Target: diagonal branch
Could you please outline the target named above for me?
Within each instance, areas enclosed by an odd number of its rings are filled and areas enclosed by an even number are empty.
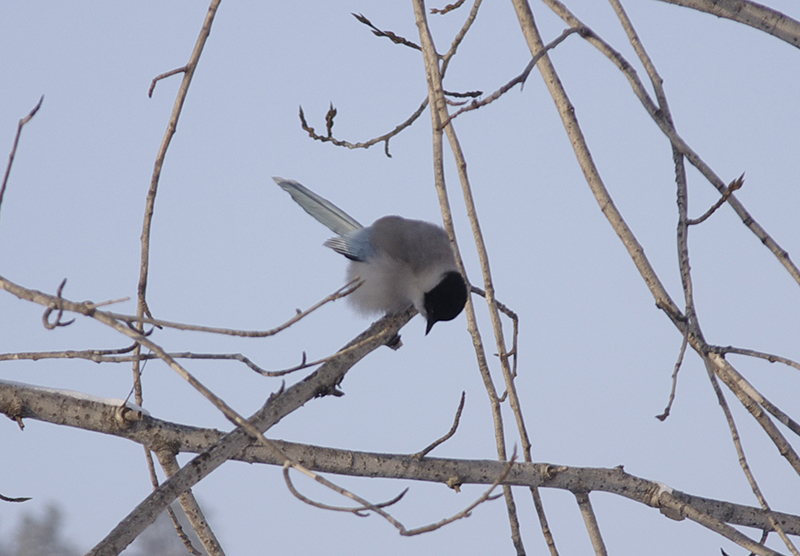
[[[454,435],[458,427],[460,419],[465,403],[465,392],[462,391],[460,402],[455,415],[453,424],[448,432],[444,435],[419,452],[415,453],[412,457],[419,459],[423,458],[434,449],[446,441]]]
[[[580,33],[582,28],[573,27],[566,29],[557,37],[546,45],[533,57],[521,74],[514,78],[490,95],[480,100],[474,100],[448,117],[446,121],[442,124],[444,126],[451,122],[453,119],[466,112],[480,108],[493,102],[499,98],[518,84],[522,87],[526,81],[538,61],[544,54],[557,46],[573,33]]]
[[[772,35],[800,49],[800,23],[782,13],[763,5],[746,0],[660,0],[664,2],[690,8],[747,25]]]
[[[584,492],[576,492],[575,495],[591,541],[595,552],[596,556],[607,556],[607,552],[600,530],[595,513],[591,504],[588,493]]]
[[[588,28],[582,36],[618,67],[627,79],[634,93],[650,116],[679,152],[724,196],[726,184],[711,168],[682,138],[662,110],[662,106],[656,105],[650,97],[632,66],[622,55]],[[731,195],[728,200],[729,205],[741,219],[743,224],[770,250],[798,284],[800,284],[800,270],[792,261],[788,252],[784,249],[758,224],[735,196]],[[550,8],[570,26],[586,26],[576,17],[558,0],[543,0]],[[660,308],[664,308],[662,302],[657,299],[656,303]],[[660,79],[653,84],[660,88]]]
[[[38,102],[30,112],[26,116],[19,120],[17,130],[4,175],[2,183],[0,186],[0,208],[1,206],[13,163],[23,127],[33,118],[40,108],[44,99],[44,95],[42,95]]]

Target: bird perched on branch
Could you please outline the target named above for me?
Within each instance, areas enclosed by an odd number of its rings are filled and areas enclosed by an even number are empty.
[[[375,221],[371,226],[365,227],[332,203],[311,191],[296,181],[275,177],[275,182],[284,190],[307,212],[337,235],[323,244],[350,259],[347,274],[348,281],[361,277],[364,283],[348,298],[357,310],[363,313],[394,313],[402,311],[413,305],[427,321],[426,336],[436,322],[453,320],[462,310],[467,300],[467,287],[465,279],[458,270],[448,236],[441,227],[424,221],[406,219],[398,216],[386,216]]]

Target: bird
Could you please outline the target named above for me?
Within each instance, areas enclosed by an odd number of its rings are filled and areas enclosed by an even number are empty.
[[[273,176],[274,181],[285,191],[308,213],[336,234],[322,244],[350,259],[346,275],[348,282],[360,277],[364,282],[347,298],[356,310],[363,314],[385,313],[390,314],[401,312],[413,305],[426,320],[426,336],[437,321],[451,321],[460,314],[467,300],[467,282],[458,269],[449,239],[444,229],[432,223],[391,215],[380,218],[366,228],[338,207],[296,181]]]

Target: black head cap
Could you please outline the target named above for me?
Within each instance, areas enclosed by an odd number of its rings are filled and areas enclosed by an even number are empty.
[[[463,277],[458,271],[448,271],[436,286],[424,295],[424,305],[427,316],[426,336],[437,321],[450,321],[460,314],[467,300],[467,286]]]

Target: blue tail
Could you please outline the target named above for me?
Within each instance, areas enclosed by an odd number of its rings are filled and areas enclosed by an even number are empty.
[[[361,224],[329,201],[321,197],[294,180],[288,180],[278,177],[273,177],[274,181],[284,190],[290,194],[294,201],[298,203],[301,207],[318,221],[340,236],[364,227]]]

